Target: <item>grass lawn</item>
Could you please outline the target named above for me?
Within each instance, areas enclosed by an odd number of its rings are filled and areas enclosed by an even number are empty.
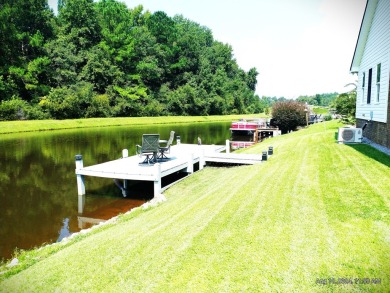
[[[68,241],[18,255],[20,264],[7,271],[3,266],[0,278],[0,292],[239,292],[389,292],[390,286],[390,158],[366,145],[339,145],[334,141],[338,123],[333,121],[312,125],[307,129],[268,140],[243,152],[259,153],[270,145],[274,146],[274,155],[266,162],[258,165],[227,168],[208,167],[173,186],[164,193],[168,200],[156,207],[144,210],[140,208],[122,216],[114,223],[95,228],[90,233],[80,234]]]
[[[322,107],[314,107],[313,110],[314,113],[317,114],[325,115],[329,114],[329,112],[328,108]]]
[[[158,117],[149,117],[107,118],[94,118],[82,119],[60,120],[40,120],[18,121],[0,121],[0,134],[11,133],[37,131],[41,131],[65,129],[79,128],[98,127],[134,125],[159,124],[187,123],[206,122],[216,122],[237,120],[241,118],[250,117],[266,117],[266,114],[253,114],[249,115],[238,115],[204,116],[172,116],[168,117],[164,116]]]

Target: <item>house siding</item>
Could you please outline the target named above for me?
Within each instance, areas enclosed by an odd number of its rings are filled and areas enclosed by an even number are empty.
[[[363,135],[374,142],[384,146],[388,148],[390,148],[390,123],[385,123],[373,121],[366,120],[357,118],[356,125],[361,128],[368,122],[367,126],[366,127],[363,132]],[[387,117],[390,117],[390,103],[388,103],[387,110]],[[390,83],[389,81],[388,94],[388,100],[390,100]]]
[[[388,110],[389,106],[390,54],[390,0],[380,0],[376,9],[359,69],[358,76],[358,80],[356,110],[356,118],[360,121],[370,120],[372,116],[373,122],[379,122],[378,127],[371,127],[372,131],[378,131],[387,127],[379,125],[388,123],[390,115]],[[379,103],[377,100],[377,84],[376,80],[377,74],[377,65],[381,63],[381,73],[379,97]],[[371,102],[367,104],[368,81],[369,69],[372,69],[371,96]],[[364,74],[365,76],[365,84],[364,88],[362,87]],[[366,133],[370,129],[367,127]]]

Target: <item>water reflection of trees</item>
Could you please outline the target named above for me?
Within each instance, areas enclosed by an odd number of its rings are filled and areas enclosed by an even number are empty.
[[[77,209],[77,202],[68,199],[72,193],[70,189],[71,187],[67,182],[71,178],[74,183],[74,176],[70,176],[71,165],[67,164],[57,164],[50,158],[45,157],[38,148],[34,148],[32,143],[29,148],[24,148],[24,158],[20,156],[19,149],[15,149],[15,156],[6,158],[6,163],[0,171],[7,174],[9,180],[1,182],[0,186],[1,206],[5,209],[0,216],[0,239],[7,239],[7,245],[3,244],[1,253],[11,253],[14,247],[25,248],[29,248],[31,243],[37,243],[50,242],[55,240],[58,229],[58,225],[66,215],[68,210]],[[3,159],[3,152],[1,152],[0,162],[5,162]]]

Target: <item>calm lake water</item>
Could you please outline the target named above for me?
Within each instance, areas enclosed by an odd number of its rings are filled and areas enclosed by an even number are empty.
[[[121,192],[110,179],[86,177],[87,192],[83,214],[78,213],[78,200],[74,158],[76,154],[83,154],[84,167],[122,157],[122,149],[127,148],[130,156],[135,154],[135,144],[141,144],[142,133],[159,133],[162,139],[168,139],[170,131],[174,130],[181,138],[182,143],[197,143],[198,135],[202,140],[202,144],[225,144],[225,140],[230,138],[229,123],[196,123],[179,125],[161,125],[145,127],[107,127],[103,128],[45,132],[41,133],[26,133],[14,135],[0,135],[0,259],[10,259],[15,249],[29,249],[47,243],[53,243],[83,228],[93,225],[87,221],[80,221],[80,217],[85,218],[108,219],[140,205],[153,196],[153,187],[149,188],[139,184],[132,185],[129,197],[123,198]]]

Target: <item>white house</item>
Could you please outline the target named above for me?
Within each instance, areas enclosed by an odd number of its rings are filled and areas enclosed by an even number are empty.
[[[390,148],[390,97],[389,93],[390,65],[390,0],[368,0],[366,6],[350,70],[350,72],[358,74],[356,110],[357,127],[361,127],[368,121],[367,127],[363,130],[363,135],[368,138],[377,143]]]

